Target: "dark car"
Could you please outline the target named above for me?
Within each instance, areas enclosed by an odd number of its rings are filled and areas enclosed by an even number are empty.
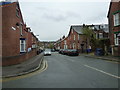
[[[74,49],[71,49],[70,51],[69,49],[67,55],[72,56],[78,56],[79,54],[78,50]]]
[[[59,52],[61,55],[63,53],[63,49],[60,49]]]
[[[51,52],[55,52],[55,49],[51,49]]]
[[[69,49],[63,49],[62,54],[64,55],[68,55]]]

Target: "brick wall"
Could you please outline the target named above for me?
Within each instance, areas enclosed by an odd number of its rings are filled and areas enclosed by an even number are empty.
[[[110,37],[109,35],[110,39],[111,45],[114,45],[114,36],[113,33],[114,35],[114,30],[119,30],[120,27],[114,27],[113,14],[114,12],[120,10],[120,2],[111,2],[110,9],[108,15],[109,27],[110,35],[109,33]]]
[[[114,24],[113,13],[114,13],[119,10],[120,10],[120,1],[118,2],[112,2],[111,1],[110,6],[108,14],[109,28],[110,33],[109,34],[111,46],[112,46],[113,50],[114,54],[113,52],[114,56],[120,56],[120,51],[119,53],[120,49],[120,46],[115,46],[114,39],[114,32],[116,32],[120,31],[120,26],[115,27]],[[119,37],[119,39],[120,39],[120,38]]]
[[[2,31],[2,35],[0,35],[1,36],[3,37],[0,37],[0,40],[2,40],[2,43],[0,43],[1,46],[1,44],[3,45],[0,47],[0,51],[2,46],[2,54],[1,53],[2,58],[2,62],[1,62],[3,66],[9,65],[16,64],[20,63],[36,55],[36,49],[31,50],[33,51],[27,52],[30,47],[32,48],[32,37],[35,43],[36,41],[37,43],[37,40],[33,33],[27,31],[26,24],[24,24],[24,23],[21,12],[19,6],[16,2],[13,3],[1,6],[0,9],[2,9],[2,18],[0,18],[0,21],[2,21],[2,30],[0,30],[1,33]],[[20,38],[25,38],[26,42],[26,53],[22,54],[20,54]],[[18,11],[19,9],[19,18],[16,14],[16,7]],[[22,36],[21,33],[20,24],[22,24]],[[15,24],[19,23],[19,25],[18,26]]]
[[[20,51],[20,38],[19,40],[20,36],[20,31],[18,27],[17,29],[16,23],[18,22],[22,22],[22,19],[17,17],[16,14],[16,3],[12,3],[8,5],[4,5],[2,8],[3,12],[2,13],[2,27],[3,25],[2,30],[2,46],[3,50],[2,55],[3,57],[10,56],[14,56],[19,55]],[[12,30],[12,27],[16,28],[16,30]]]
[[[18,64],[31,58],[37,55],[36,52],[35,48],[34,50],[33,50],[30,52],[16,56],[6,57],[2,57],[2,66],[5,66]],[[0,63],[0,65],[1,65],[1,64]]]
[[[72,30],[74,31],[70,30],[69,35],[65,38],[62,40],[61,41],[60,45],[62,50],[63,49],[64,49],[65,42],[66,40],[67,49],[78,49],[81,53],[81,43],[82,45],[84,40],[85,42],[85,36],[81,34],[78,34],[76,31]],[[84,43],[84,46],[83,48],[85,51],[86,47],[86,43]],[[73,46],[74,43],[74,48]],[[79,39],[78,37],[79,35]],[[75,39],[74,40],[74,38],[75,38]]]

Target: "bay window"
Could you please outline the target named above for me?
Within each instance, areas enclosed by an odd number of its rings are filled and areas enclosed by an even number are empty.
[[[114,21],[114,26],[116,26],[120,25],[120,14],[118,13],[117,13],[113,15]]]

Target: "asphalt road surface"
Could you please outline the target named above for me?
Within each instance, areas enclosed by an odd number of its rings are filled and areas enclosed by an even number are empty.
[[[56,53],[52,53],[52,55],[50,56],[45,56],[44,58],[46,62],[47,60],[47,65],[45,66],[49,66],[42,72],[33,72],[33,74],[32,75],[28,75],[15,78],[13,78],[3,81],[2,85],[4,89],[5,88],[118,88],[118,79],[120,79],[120,76],[118,76],[118,63],[115,63],[108,61],[97,59],[90,58],[82,56],[69,56],[63,55]]]

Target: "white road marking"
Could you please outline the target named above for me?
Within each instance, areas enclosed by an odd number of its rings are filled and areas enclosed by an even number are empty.
[[[92,69],[100,72],[113,77],[116,78],[120,79],[120,77],[106,72],[102,70],[100,70],[96,68],[86,65],[84,65],[84,66]]]

